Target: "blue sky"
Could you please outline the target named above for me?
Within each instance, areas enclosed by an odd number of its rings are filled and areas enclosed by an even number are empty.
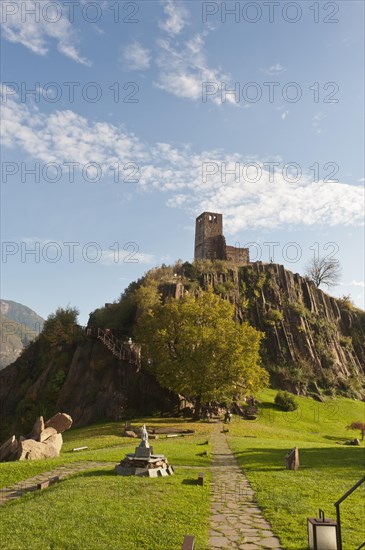
[[[342,283],[330,291],[335,295],[350,294],[357,305],[364,308],[364,172],[363,99],[364,3],[359,1],[333,2],[208,2],[194,1],[90,2],[85,0],[73,3],[4,0],[1,7],[2,41],[2,297],[24,303],[45,317],[59,306],[74,305],[81,310],[80,321],[86,323],[90,311],[118,297],[125,287],[151,267],[180,259],[192,261],[195,217],[205,210],[223,213],[225,233],[229,244],[251,245],[253,258],[259,250],[263,261],[273,260],[300,274],[313,254],[335,256],[343,266]]]

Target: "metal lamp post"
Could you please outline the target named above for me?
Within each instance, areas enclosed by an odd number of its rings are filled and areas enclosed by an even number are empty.
[[[365,476],[361,479],[334,504],[336,508],[337,521],[338,525],[338,550],[342,550],[341,526],[340,515],[340,504],[351,494],[363,483],[365,482]],[[364,543],[357,549],[359,550],[364,547],[365,543]]]
[[[307,518],[309,550],[339,550],[338,541],[338,524],[332,519],[325,518],[323,510],[319,510],[319,518]]]
[[[340,504],[358,488],[361,484],[365,482],[365,476],[342,496],[334,505],[336,508],[336,521],[329,519],[325,519],[323,510],[319,510],[320,518],[307,518],[308,532],[308,544],[310,550],[343,550],[342,544],[341,529]],[[357,550],[365,547],[365,541],[358,548]]]

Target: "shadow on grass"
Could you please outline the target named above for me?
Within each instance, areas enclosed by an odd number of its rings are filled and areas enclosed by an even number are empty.
[[[340,447],[310,448],[299,448],[299,454],[300,470],[313,469],[317,470],[322,469],[327,469],[332,467],[338,469],[342,468],[347,469],[351,468],[355,469],[360,469],[364,461],[359,453],[364,452],[364,449],[360,447],[338,446]],[[286,452],[290,450],[289,445],[287,449],[274,449],[250,448],[243,451],[233,452],[240,465],[246,470],[251,469],[257,471],[276,471],[285,469],[285,458]]]
[[[111,468],[109,469],[104,469],[87,471],[76,473],[69,477],[75,478],[86,477],[102,477],[113,476],[118,475],[114,469],[115,468]]]
[[[198,484],[197,480],[195,479],[183,479],[182,482],[183,485],[197,486]]]
[[[343,437],[335,436],[325,435],[324,438],[325,439],[332,441],[339,441],[344,442],[351,438],[347,437]]]

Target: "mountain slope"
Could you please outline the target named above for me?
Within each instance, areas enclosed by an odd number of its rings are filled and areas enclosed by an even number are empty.
[[[15,361],[19,356],[24,347],[40,333],[43,327],[44,319],[28,307],[16,302],[8,300],[0,300],[0,336],[1,340],[0,361],[0,370],[4,368]]]

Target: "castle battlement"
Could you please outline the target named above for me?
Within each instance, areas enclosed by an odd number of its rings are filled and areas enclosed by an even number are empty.
[[[241,266],[249,264],[249,249],[231,246],[227,246],[223,231],[223,215],[218,213],[205,212],[196,218],[195,241],[195,248],[194,259],[225,260],[233,262]]]

